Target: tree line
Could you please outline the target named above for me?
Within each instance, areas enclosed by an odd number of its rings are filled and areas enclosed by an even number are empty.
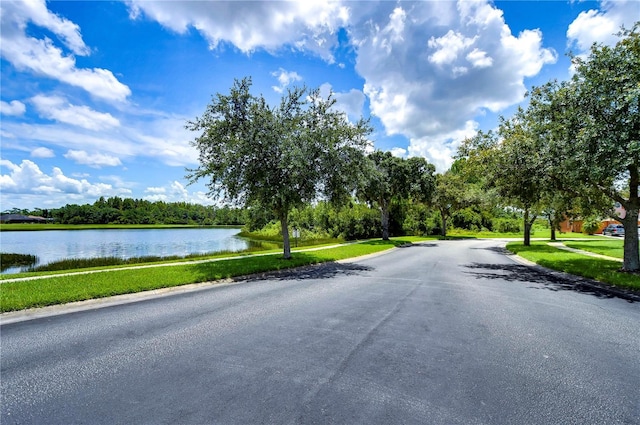
[[[619,42],[613,47],[594,44],[588,57],[572,57],[575,73],[569,81],[551,81],[530,91],[528,106],[519,108],[513,116],[502,118],[497,131],[481,132],[464,142],[458,154],[464,173],[484,177],[479,179],[484,190],[493,190],[502,201],[522,210],[525,235],[525,244],[529,244],[532,221],[542,215],[552,223],[557,223],[563,216],[578,215],[586,219],[590,217],[612,217],[621,222],[625,228],[623,270],[640,271],[638,231],[640,168],[640,21],[630,29],[621,29]],[[449,170],[445,179],[453,180],[461,178],[459,170]],[[624,213],[613,210],[616,203],[624,207]],[[464,200],[464,195],[452,195]]]
[[[45,217],[56,223],[65,224],[160,224],[171,225],[175,224],[188,225],[243,225],[247,220],[247,213],[245,209],[226,206],[206,206],[184,202],[176,202],[150,201],[142,199],[122,198],[116,196],[107,198],[101,197],[92,204],[68,204],[62,207],[53,209],[42,209],[38,208],[33,210],[15,209],[7,212]]]

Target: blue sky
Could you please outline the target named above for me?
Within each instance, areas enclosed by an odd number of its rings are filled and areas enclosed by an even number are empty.
[[[339,108],[354,120],[361,115],[370,117],[375,130],[371,137],[375,147],[402,156],[424,156],[442,172],[448,168],[459,143],[479,130],[495,128],[499,115],[509,115],[523,101],[526,90],[554,78],[567,79],[571,73],[567,51],[582,55],[593,42],[616,43],[615,32],[623,25],[630,27],[640,16],[638,1],[425,1],[417,2],[371,1],[231,2],[211,1],[5,1],[0,2],[0,115],[0,210],[16,208],[54,208],[70,203],[93,203],[100,195],[213,204],[203,184],[187,185],[185,168],[197,166],[197,152],[188,144],[195,136],[183,128],[186,121],[202,114],[214,93],[227,93],[235,78],[251,76],[255,93],[261,93],[275,105],[285,88],[300,84],[335,92]]]

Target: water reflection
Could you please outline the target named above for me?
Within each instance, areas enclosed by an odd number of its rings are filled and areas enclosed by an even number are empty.
[[[222,251],[239,252],[258,245],[263,246],[260,242],[249,241],[236,236],[241,229],[189,228],[183,229],[117,229],[83,230],[23,231],[0,232],[1,251],[7,253],[29,254],[36,255],[39,259],[35,266],[46,264],[64,259],[79,258],[116,257],[124,259],[137,257],[154,256],[162,257],[171,256],[186,256],[192,254],[203,254]],[[13,273],[21,271],[20,267],[3,271],[3,273]]]

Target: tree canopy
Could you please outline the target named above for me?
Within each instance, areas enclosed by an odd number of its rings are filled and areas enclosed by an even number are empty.
[[[347,199],[354,189],[362,169],[363,153],[368,144],[367,136],[371,131],[368,121],[362,119],[354,124],[350,123],[345,114],[332,107],[336,102],[332,94],[323,99],[318,89],[294,88],[283,95],[279,106],[271,107],[262,95],[251,95],[251,78],[235,81],[228,95],[216,94],[202,116],[188,122],[187,129],[201,133],[192,143],[199,151],[199,167],[190,171],[188,177],[192,182],[206,177],[211,195],[246,206],[259,206],[272,211],[281,222],[285,258],[290,258],[288,217],[291,210],[320,197],[338,204]]]
[[[625,226],[624,255],[624,270],[640,271],[640,265],[637,226],[638,221],[640,170],[640,23],[636,23],[631,30],[621,30],[619,43],[612,47],[594,44],[588,57],[573,57],[576,73],[570,81],[562,83],[552,82],[533,91],[531,105],[532,115],[539,124],[540,132],[544,133],[551,147],[549,151],[549,175],[567,190],[581,189],[595,207],[602,204],[602,197],[608,198],[609,210],[613,216],[613,206],[616,201],[624,207],[626,215],[617,217]]]
[[[367,160],[364,179],[358,191],[359,197],[369,203],[378,207],[381,213],[382,239],[389,240],[389,217],[391,205],[394,200],[406,199],[410,197],[420,202],[425,202],[430,199],[435,185],[435,179],[433,174],[436,168],[422,157],[415,157],[404,159],[393,156],[390,152],[376,151],[367,156]]]

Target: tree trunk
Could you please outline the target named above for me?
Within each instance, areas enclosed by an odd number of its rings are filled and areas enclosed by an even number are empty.
[[[384,206],[382,207],[381,208],[381,213],[382,235],[382,239],[385,240],[389,240],[389,208],[388,206]]]
[[[625,230],[624,241],[623,270],[636,272],[640,270],[639,246],[638,231],[638,208],[632,208],[626,211],[626,215],[622,222]]]
[[[535,219],[535,215],[530,221],[529,216],[530,212],[529,209],[525,209],[524,212],[524,245],[526,246],[530,246],[531,242],[531,235],[530,235],[533,222]]]
[[[548,219],[551,231],[551,238],[550,236],[551,241],[556,241],[556,233],[555,220],[552,214],[548,214]]]
[[[446,238],[446,233],[447,219],[446,215],[441,212],[442,225],[441,234],[443,238]]]
[[[289,234],[288,227],[288,214],[283,212],[280,216],[281,225],[283,241],[283,259],[291,259],[291,254]]]

